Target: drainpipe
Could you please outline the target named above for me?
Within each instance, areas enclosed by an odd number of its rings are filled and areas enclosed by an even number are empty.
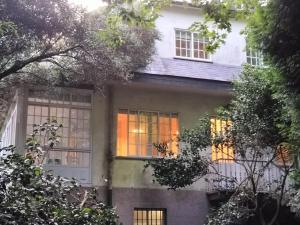
[[[106,153],[107,163],[107,181],[106,192],[107,206],[111,206],[112,208],[112,188],[113,162],[113,131],[114,123],[113,118],[114,120],[113,111],[113,87],[109,85],[107,87],[107,132],[108,144]]]

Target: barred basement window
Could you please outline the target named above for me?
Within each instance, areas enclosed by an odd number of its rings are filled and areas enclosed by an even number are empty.
[[[178,114],[174,113],[146,112],[142,111],[120,110],[118,114],[117,123],[117,156],[133,156],[137,157],[154,156],[160,156],[156,149],[153,145],[153,143],[167,143],[170,150],[172,150],[175,155],[178,151],[177,137],[179,133],[178,118]]]
[[[31,91],[30,90],[28,100],[27,123],[27,134],[32,133],[34,124],[38,125],[52,120],[57,120],[58,123],[63,125],[63,128],[58,130],[58,134],[60,137],[60,142],[56,148],[48,152],[47,161],[46,163],[53,166],[64,166],[85,168],[89,167],[91,147],[90,121],[91,113],[91,94],[70,94],[70,93],[46,95],[43,96],[43,92]],[[41,139],[41,144],[44,145],[47,139]]]
[[[176,51],[176,55],[177,57],[186,58],[190,58],[202,60],[210,60],[210,56],[205,49],[208,41],[208,38],[202,37],[197,34],[198,33],[193,33],[189,31],[176,29],[175,32],[175,37],[176,47],[175,45]]]
[[[233,147],[227,145],[221,144],[217,145],[212,145],[212,159],[213,161],[224,162],[232,162],[234,158],[234,151]],[[217,136],[225,135],[226,129],[228,129],[231,125],[231,121],[215,118],[211,118],[211,134],[213,138]]]
[[[167,225],[166,210],[167,209],[134,209],[134,225]]]

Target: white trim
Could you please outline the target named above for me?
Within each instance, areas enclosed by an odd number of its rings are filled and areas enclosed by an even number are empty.
[[[208,51],[203,50],[208,57],[207,59],[203,58],[200,58],[194,57],[194,34],[198,34],[196,32],[192,32],[187,29],[175,28],[174,27],[174,31],[173,38],[174,36],[173,52],[174,56],[172,57],[175,58],[182,59],[195,61],[210,62],[212,63],[212,57],[211,53],[206,52]],[[183,32],[189,32],[191,34],[190,47],[190,57],[178,56],[176,54],[176,31]],[[203,42],[204,44],[206,43],[204,42]]]

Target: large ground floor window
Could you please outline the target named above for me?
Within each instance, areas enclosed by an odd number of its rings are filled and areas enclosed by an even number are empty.
[[[178,153],[178,146],[177,137],[179,133],[178,117],[178,113],[167,113],[153,112],[141,111],[123,110],[119,110],[118,114],[117,123],[117,156],[132,156],[136,157],[159,156],[159,154],[153,144],[156,143],[167,143],[169,150],[172,150],[175,154]]]
[[[62,166],[84,168],[88,168],[90,163],[91,141],[91,129],[90,125],[91,113],[91,94],[85,94],[64,93],[56,94],[45,94],[35,91],[30,91],[28,99],[27,122],[27,136],[33,131],[34,124],[39,125],[49,121],[56,120],[58,124],[62,124],[63,127],[59,129],[57,134],[60,136],[60,142],[54,149],[46,153],[46,159],[45,163],[51,166]],[[41,138],[41,144],[44,145],[48,138]]]

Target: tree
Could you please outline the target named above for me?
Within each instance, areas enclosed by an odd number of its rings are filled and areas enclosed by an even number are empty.
[[[37,66],[47,69],[48,73],[52,71],[61,72],[68,78],[70,75],[72,80],[76,79],[93,82],[98,79],[102,81],[114,77],[124,78],[128,77],[131,72],[139,67],[146,65],[153,52],[153,46],[156,35],[152,30],[139,26],[129,26],[119,20],[116,23],[117,14],[113,12],[114,9],[97,13],[93,15],[88,14],[81,9],[72,7],[67,0],[60,0],[40,1],[34,0],[10,1],[6,0],[1,2],[0,9],[1,14],[0,21],[0,46],[1,50],[0,59],[0,80],[12,74],[24,74],[31,73],[33,68]],[[34,74],[37,76],[43,76],[40,74]]]
[[[26,155],[22,156],[14,153],[15,147],[13,146],[6,147],[0,150],[0,223],[4,225],[22,224],[27,225],[42,225],[46,224],[53,225],[80,225],[84,224],[95,225],[118,225],[118,218],[114,209],[106,206],[96,198],[96,190],[88,192],[82,190],[75,180],[69,180],[65,178],[53,176],[50,172],[45,171],[42,167],[43,159],[47,154],[47,149],[50,151],[60,138],[55,134],[60,127],[55,120],[41,125],[35,125],[33,133],[26,143]],[[46,138],[48,144],[42,148],[39,142],[39,138]]]
[[[300,25],[300,20],[298,16],[298,9],[300,6],[300,2],[290,0],[286,1],[282,0],[273,0],[268,2],[268,5],[261,10],[257,15],[259,19],[250,21],[249,26],[250,36],[267,57],[269,57],[276,67],[281,70],[284,82],[287,87],[294,91],[299,92],[300,88],[299,64],[300,60],[300,32],[298,28]]]
[[[51,0],[47,1],[33,0],[2,0],[0,4],[0,119],[5,115],[15,86],[28,84],[33,85],[55,86],[92,87],[98,92],[102,92],[103,86],[108,80],[120,80],[125,81],[133,77],[133,71],[145,66],[151,61],[151,57],[155,50],[154,45],[158,35],[153,26],[147,26],[154,22],[152,16],[156,11],[144,11],[144,17],[149,17],[146,23],[144,19],[136,20],[136,23],[130,23],[125,18],[124,14],[126,10],[120,10],[121,5],[114,5],[106,9],[101,9],[92,13],[87,13],[82,9],[71,6],[67,0]]]
[[[272,83],[266,78],[277,72],[272,68],[255,69],[250,67],[245,67],[240,79],[234,83],[233,98],[228,108],[219,109],[219,118],[222,118],[223,130],[215,130],[210,127],[210,118],[206,117],[200,120],[196,128],[184,131],[179,138],[180,142],[187,143],[180,150],[180,154],[175,156],[168,148],[166,144],[155,145],[159,151],[166,157],[148,161],[146,167],[152,167],[154,176],[157,182],[172,189],[177,189],[191,184],[207,175],[212,175],[207,181],[222,189],[231,190],[233,194],[228,201],[209,217],[208,224],[212,225],[223,224],[252,224],[248,222],[271,225],[279,222],[284,208],[287,207],[286,202],[291,193],[286,192],[288,176],[294,171],[294,159],[293,155],[299,147],[289,138],[291,119],[286,112],[285,101],[272,90]],[[217,169],[218,162],[222,163],[222,161],[238,164],[246,175],[242,181],[234,177],[225,175]],[[272,166],[280,171],[281,177],[266,184],[264,178]],[[220,156],[217,162],[211,159],[206,153],[211,146],[215,147],[214,151]],[[270,191],[262,193],[261,187],[269,187]],[[226,186],[217,186],[223,182]],[[279,159],[281,165],[277,164]]]

